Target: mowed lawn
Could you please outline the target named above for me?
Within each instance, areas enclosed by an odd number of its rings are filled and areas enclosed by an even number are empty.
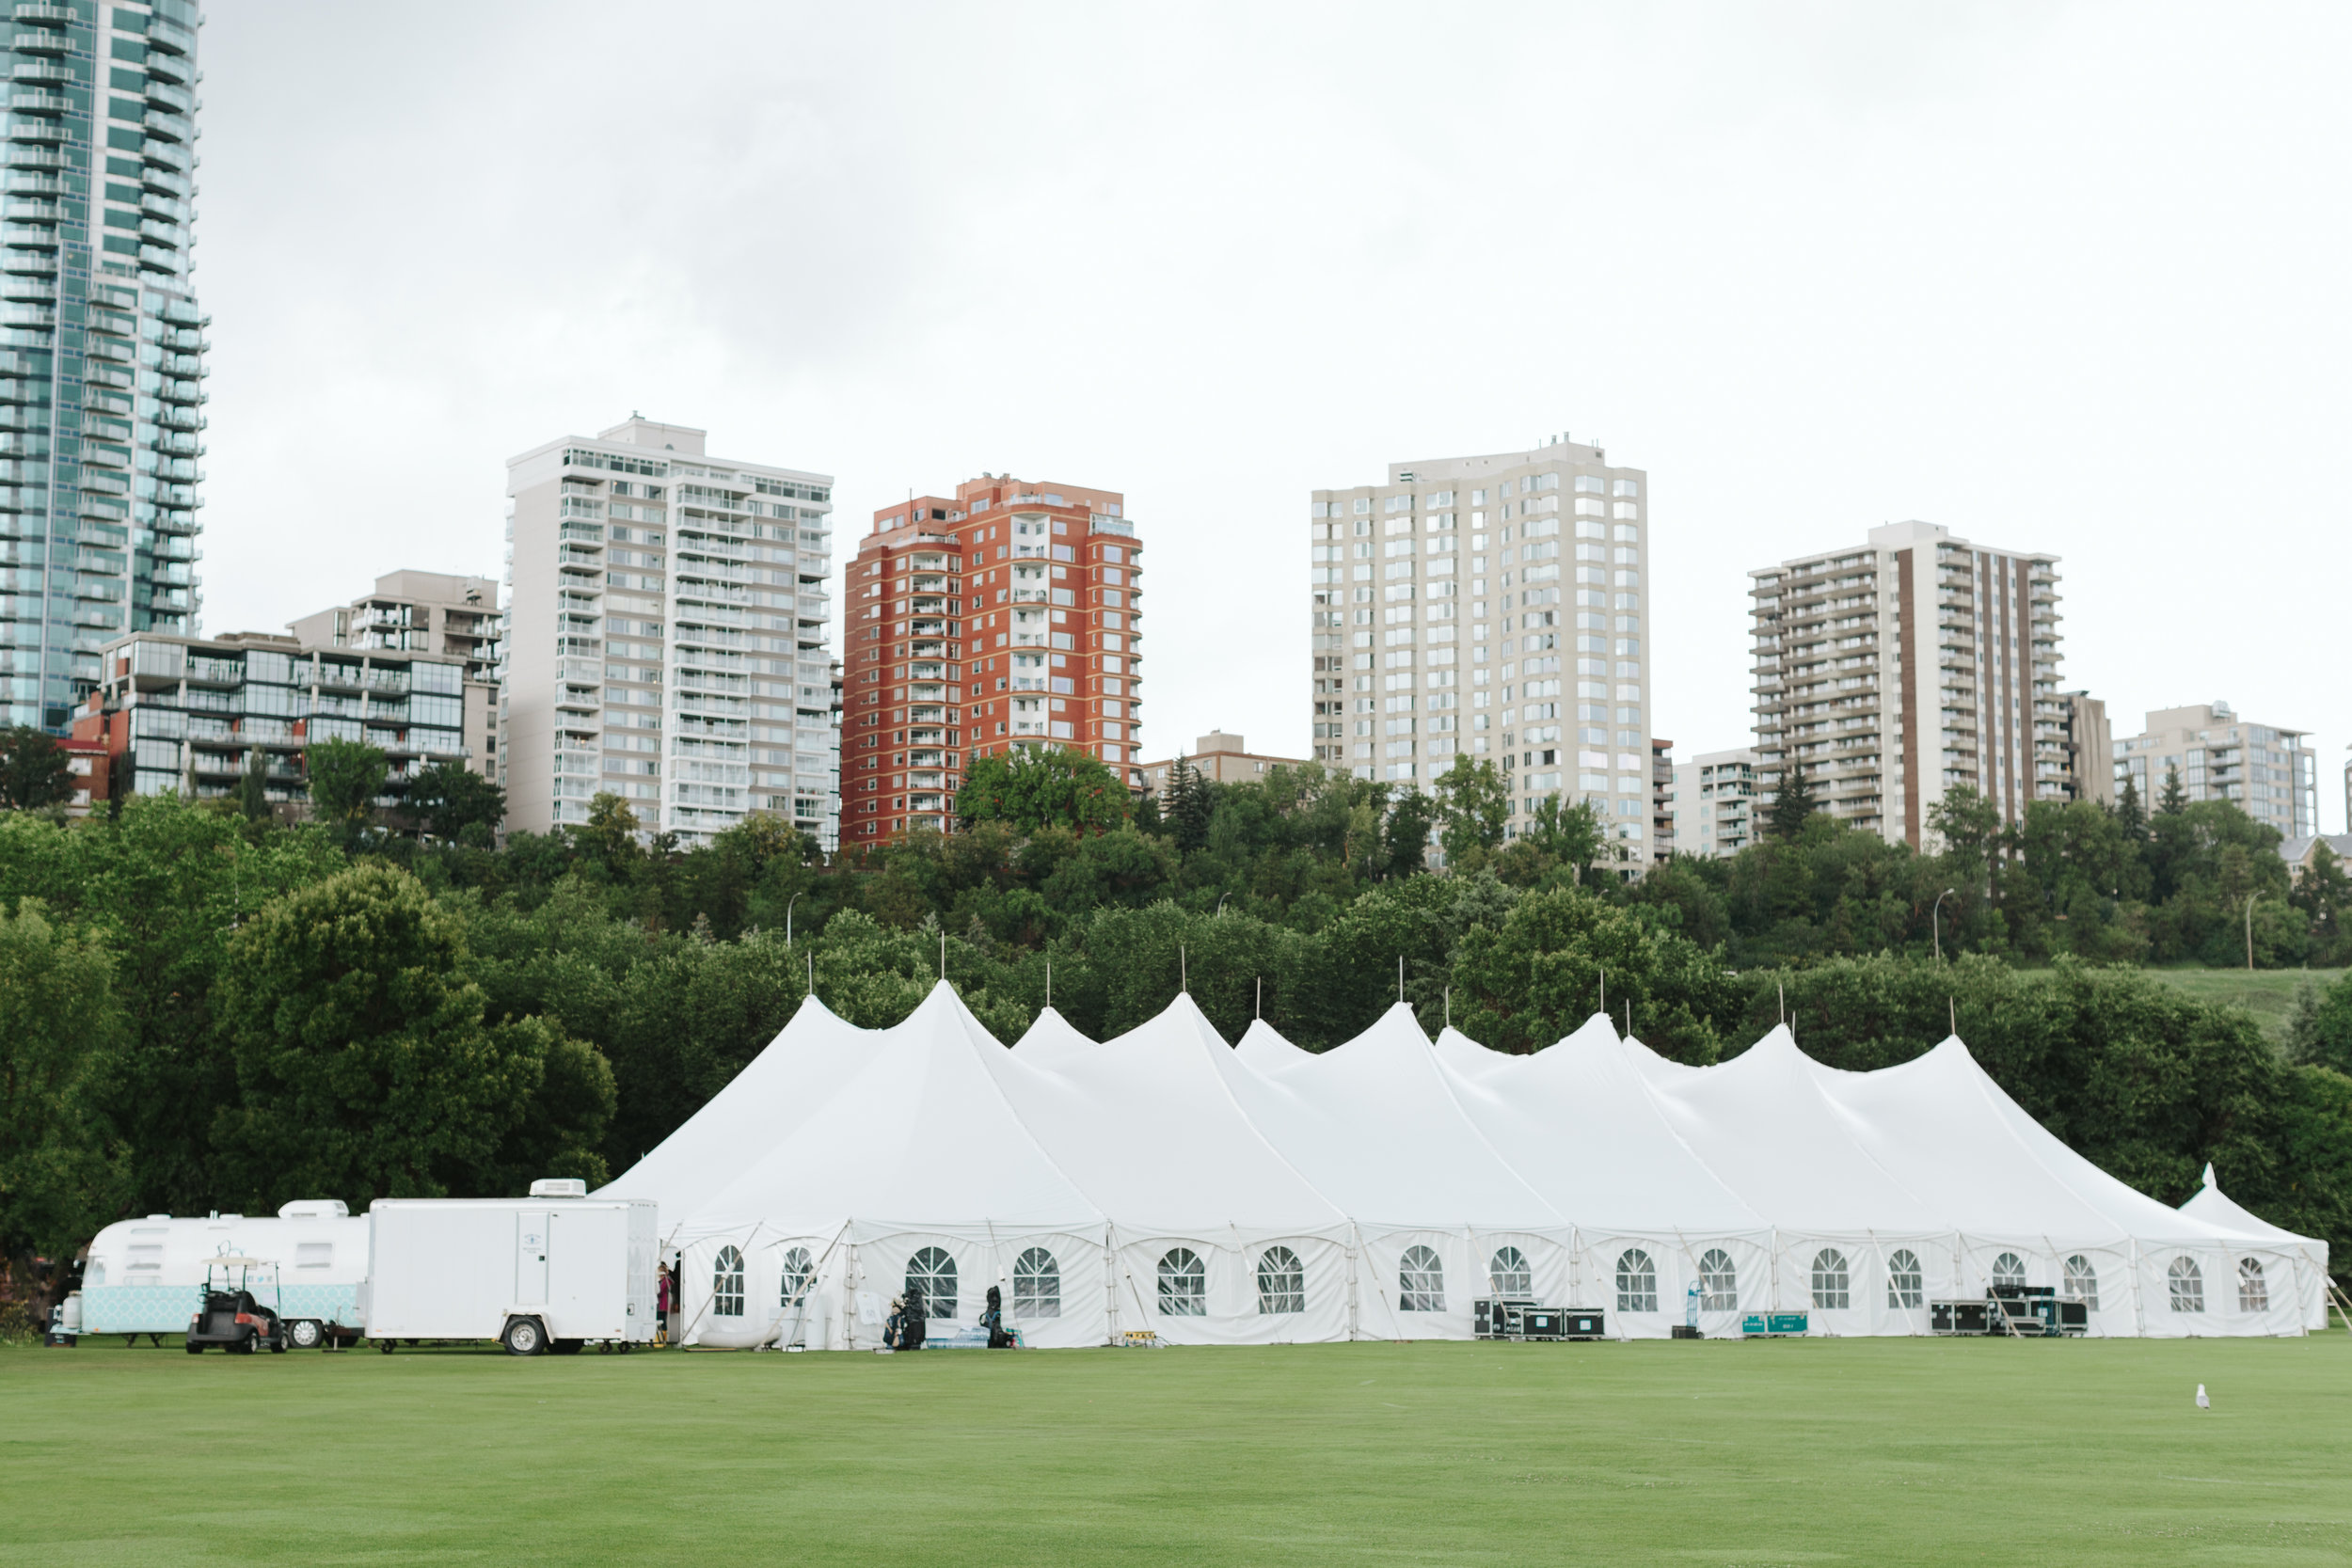
[[[2352,1561],[2352,1337],[2341,1331],[2296,1341],[1877,1340],[1603,1344],[1376,1344],[1247,1349],[847,1354],[644,1354],[521,1360],[469,1350],[232,1357],[107,1346],[0,1352],[0,1562],[1225,1564],[1303,1563],[2340,1563]]]
[[[2284,1040],[2297,994],[2307,986],[2322,993],[2347,973],[2343,970],[2271,970],[2163,968],[2145,971],[2150,977],[2180,990],[2200,1001],[2246,1008],[2254,1014],[2267,1037],[2277,1043]]]

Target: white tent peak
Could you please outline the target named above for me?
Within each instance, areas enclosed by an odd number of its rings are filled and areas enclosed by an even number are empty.
[[[2204,1189],[2217,1191],[2217,1181],[2214,1166],[2209,1161],[2202,1169],[2201,1185]]]
[[[1499,1069],[1523,1064],[1528,1059],[1485,1047],[1449,1024],[1441,1029],[1435,1041],[1435,1050],[1438,1056],[1454,1070],[1475,1076],[1482,1076]]]
[[[1314,1054],[1290,1042],[1262,1018],[1255,1018],[1233,1050],[1243,1064],[1261,1073],[1278,1073],[1311,1059]]]
[[[1041,1010],[1028,1028],[1011,1049],[1017,1058],[1041,1067],[1051,1067],[1095,1050],[1095,1043],[1076,1029],[1056,1009],[1049,1006]]]

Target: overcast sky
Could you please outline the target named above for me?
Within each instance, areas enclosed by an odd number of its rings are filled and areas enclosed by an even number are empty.
[[[843,560],[879,504],[991,470],[1121,490],[1148,545],[1147,751],[1160,756],[1216,725],[1291,755],[1308,747],[1307,495],[1380,480],[1390,461],[1518,449],[1563,431],[1651,474],[1656,727],[1685,754],[1748,742],[1745,571],[1916,516],[1982,544],[2062,555],[2064,682],[2106,698],[2120,736],[2148,708],[2226,698],[2252,720],[2315,731],[2323,827],[2344,830],[2347,269],[2352,8],[2103,6],[919,6],[217,3],[204,30],[198,289],[212,317],[205,629],[276,628],[402,567],[501,573],[504,459],[548,438],[646,416],[708,428],[713,453],[833,473]]]

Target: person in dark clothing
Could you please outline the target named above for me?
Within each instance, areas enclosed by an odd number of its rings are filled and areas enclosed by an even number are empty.
[[[988,1348],[1011,1348],[1015,1342],[1012,1335],[1004,1328],[1002,1319],[1001,1291],[999,1287],[991,1285],[986,1291],[986,1307],[980,1319],[980,1326],[986,1329]]]
[[[883,1326],[882,1348],[894,1352],[905,1347],[907,1319],[904,1297],[894,1297]]]
[[[899,1348],[907,1350],[918,1350],[923,1348],[927,1333],[927,1305],[922,1289],[910,1283],[905,1293],[905,1325],[904,1341]]]

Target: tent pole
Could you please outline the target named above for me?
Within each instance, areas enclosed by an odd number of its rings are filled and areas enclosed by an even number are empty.
[[[1606,976],[1605,966],[1599,969],[1599,1010],[1604,1017],[1606,1010]]]
[[[1444,989],[1444,1027],[1451,1028],[1450,1009],[1450,985]]]
[[[1254,1011],[1254,1016],[1262,1021],[1263,1015],[1263,975],[1256,977],[1256,998]]]
[[[807,956],[807,995],[813,996],[814,989],[814,955],[813,950]]]
[[[1949,1032],[1952,1036],[1957,1037],[1956,1017],[1956,999],[1947,996],[1947,1018],[1949,1022]]]
[[[1180,943],[1180,990],[1188,994],[1188,960],[1184,944]]]
[[[1052,1006],[1051,995],[1052,973],[1050,958],[1046,960],[1045,971],[1045,999],[1046,1006],[1050,1009]]]
[[[1405,963],[1404,957],[1400,954],[1398,960],[1398,1001],[1401,1006],[1405,1001]]]
[[[945,982],[946,977],[946,935],[943,927],[940,937],[939,967],[941,982]]]

